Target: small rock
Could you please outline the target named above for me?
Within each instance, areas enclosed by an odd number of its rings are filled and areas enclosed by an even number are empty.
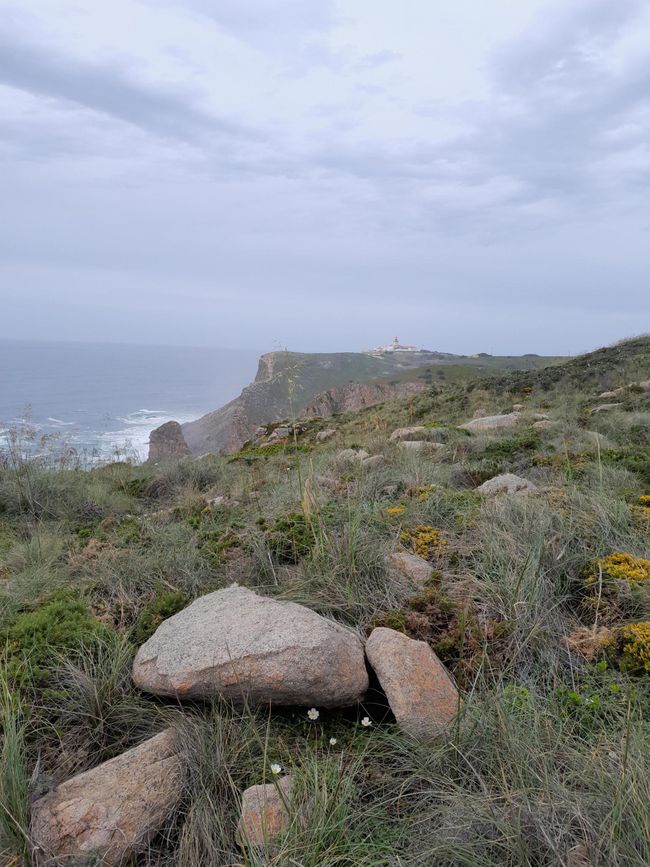
[[[340,462],[360,462],[366,458],[370,457],[369,453],[362,449],[357,449],[347,448],[338,453],[337,458]]]
[[[319,476],[316,479],[319,486],[336,495],[342,493],[345,486],[337,479],[329,477]]]
[[[618,389],[604,392],[599,395],[599,398],[606,399],[615,397],[622,392],[622,388]]]
[[[426,430],[424,426],[415,426],[409,427],[399,428],[393,431],[389,438],[392,442],[404,440],[416,439],[418,434],[422,433]]]
[[[238,826],[238,837],[243,844],[255,848],[266,846],[272,850],[274,841],[288,829],[290,817],[287,808],[291,797],[292,781],[291,776],[284,776],[275,783],[252,786],[245,790],[242,796],[241,815]]]
[[[538,429],[546,429],[554,427],[554,422],[549,419],[541,419],[533,423],[532,427]]]
[[[488,480],[476,488],[477,491],[486,494],[506,493],[510,494],[522,491],[532,491],[536,490],[536,486],[526,479],[510,473],[499,475]]]
[[[212,508],[220,507],[225,505],[227,501],[227,497],[224,495],[218,495],[207,499],[207,504]]]
[[[545,413],[541,413],[537,412],[532,414],[532,416],[534,420],[539,421],[544,421],[549,420],[549,415]]]
[[[386,458],[382,455],[375,455],[364,458],[361,462],[362,468],[369,470],[376,469],[382,466],[386,463]]]
[[[396,429],[390,436],[389,440],[394,442],[409,441],[430,441],[441,442],[446,436],[446,430],[443,428],[428,428],[424,426],[415,426]]]
[[[440,734],[451,723],[457,712],[459,704],[458,692],[444,666],[426,642],[413,640],[394,630],[383,627],[374,628],[366,643],[366,655],[380,682],[397,722],[405,731],[413,736],[428,736]]]
[[[521,404],[514,404],[512,407],[512,411],[515,412],[519,412],[523,410],[525,405]]]
[[[419,556],[405,552],[392,552],[387,559],[387,564],[389,568],[394,570],[405,576],[415,584],[421,586],[431,578],[432,572],[432,565]]]
[[[183,787],[183,774],[175,732],[168,729],[123,754],[66,781],[35,802],[32,807],[32,837],[47,858],[46,864],[97,863],[96,858],[104,865],[119,865],[130,855],[146,848],[148,842],[162,827],[180,800]]]
[[[419,452],[425,454],[431,454],[439,449],[443,448],[443,444],[436,442],[430,442],[422,440],[402,440],[397,443],[397,447],[403,450]]]
[[[596,407],[591,410],[591,414],[596,414],[602,412],[609,411],[618,408],[623,404],[619,403],[612,403],[602,404]]]
[[[508,414],[490,416],[486,416],[474,419],[459,426],[460,428],[470,430],[488,430],[506,427],[513,427],[519,422],[521,415],[517,412],[513,412]]]
[[[209,699],[219,693],[241,707],[244,703],[335,707],[353,704],[364,694],[368,684],[361,641],[353,631],[299,604],[263,597],[234,583],[228,588],[200,597],[183,610],[164,621],[136,655],[133,667],[133,678],[137,686],[151,693],[183,699]]]
[[[316,441],[320,442],[324,442],[334,437],[336,433],[336,429],[328,429],[320,431],[316,434]]]

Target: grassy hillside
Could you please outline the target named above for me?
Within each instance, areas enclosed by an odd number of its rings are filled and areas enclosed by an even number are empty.
[[[467,365],[445,367],[449,378],[410,399],[323,421],[312,420],[294,437],[268,447],[154,467],[114,464],[89,470],[23,462],[19,447],[0,464],[0,863],[31,864],[30,802],[54,785],[127,749],[170,724],[181,731],[189,777],[181,807],[136,863],[140,865],[287,865],[354,867],[442,865],[622,865],[636,867],[650,863],[650,412],[647,390],[630,384],[650,378],[650,339],[642,338],[535,371],[466,375]],[[271,597],[294,600],[355,628],[363,637],[380,624],[428,642],[456,680],[464,701],[448,732],[425,743],[405,736],[396,724],[376,683],[362,707],[321,712],[317,722],[307,719],[306,708],[236,711],[224,703],[183,705],[145,696],[130,681],[132,655],[162,621],[197,597],[235,581]],[[275,762],[300,781],[288,832],[273,849],[241,852],[235,834],[242,789],[271,779]],[[387,555],[396,550],[417,551],[429,561],[432,577],[417,592],[387,567]],[[408,424],[440,428],[444,446],[433,453],[405,451],[388,439],[393,429]],[[475,415],[509,411],[522,404],[522,416],[513,428],[471,434],[457,426]],[[503,472],[517,473],[537,486],[531,493],[487,496],[474,489],[485,480]],[[368,469],[339,455],[344,447],[362,447],[385,461]],[[325,443],[315,439],[325,426],[336,431]],[[599,392],[621,388],[615,398],[600,400]],[[603,402],[621,405],[593,413]],[[540,427],[535,412],[550,417]]]
[[[515,357],[482,356],[473,358],[442,353],[428,352],[387,354],[377,357],[362,353],[314,353],[274,352],[261,357],[257,379],[242,391],[241,395],[225,406],[217,409],[196,420],[183,425],[183,434],[192,452],[197,456],[212,451],[234,451],[252,434],[256,427],[269,421],[279,420],[289,415],[298,415],[318,395],[330,389],[353,383],[373,382],[387,379],[392,382],[417,381],[452,381],[469,378],[492,371],[517,368],[523,370],[535,369],[558,360],[534,355]]]

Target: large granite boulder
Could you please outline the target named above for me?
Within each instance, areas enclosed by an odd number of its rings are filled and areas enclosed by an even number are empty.
[[[262,597],[235,584],[201,597],[182,611],[163,622],[154,634],[139,650],[134,661],[133,678],[138,687],[151,693],[185,699],[209,699],[218,693],[237,704],[310,705],[325,707],[347,706],[356,702],[367,689],[368,681],[361,641],[353,631],[299,604]]]
[[[255,848],[265,847],[272,852],[277,838],[288,829],[290,817],[288,808],[292,790],[292,777],[286,776],[271,784],[250,786],[242,795],[241,814],[237,831],[238,837],[243,846]]]
[[[148,460],[154,462],[178,460],[191,454],[190,450],[184,438],[180,424],[175,421],[170,421],[150,432]]]
[[[120,865],[131,855],[144,849],[153,836],[161,829],[180,800],[183,787],[182,765],[175,733],[170,728],[121,755],[64,782],[33,803],[31,833],[40,854],[39,863],[50,865],[100,863],[104,865]]]
[[[458,711],[459,703],[458,692],[444,666],[426,642],[417,641],[389,628],[379,627],[373,630],[366,643],[366,655],[381,684],[397,722],[409,734],[416,737],[438,735],[447,728]]]
[[[475,418],[459,426],[460,428],[472,431],[479,431],[513,427],[519,422],[521,415],[519,412],[512,412],[507,414],[498,415]]]
[[[536,486],[526,479],[511,473],[507,473],[496,476],[486,481],[476,488],[479,493],[490,494],[506,493],[510,494],[525,491],[532,491],[536,490]]]

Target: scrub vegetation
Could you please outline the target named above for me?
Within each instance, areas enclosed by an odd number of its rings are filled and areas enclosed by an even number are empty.
[[[182,805],[134,864],[335,867],[606,865],[638,867],[650,863],[650,411],[647,389],[634,385],[650,377],[650,338],[640,338],[542,369],[437,384],[413,398],[311,423],[295,442],[232,456],[209,455],[164,466],[118,462],[98,467],[23,458],[19,433],[0,461],[0,863],[13,866],[34,864],[29,805],[53,785],[105,761],[170,725],[181,732],[188,775]],[[447,734],[423,743],[401,733],[376,688],[361,707],[307,715],[307,708],[236,711],[225,703],[183,705],[153,698],[137,690],[130,677],[134,653],[162,622],[199,596],[235,582],[269,596],[297,601],[366,635],[379,624],[429,642],[455,679],[463,695],[463,706]],[[276,764],[295,777],[289,829],[269,851],[242,851],[235,836],[241,792],[249,785],[271,781]],[[410,424],[444,428],[445,444],[432,452],[401,449],[388,439],[393,430]],[[386,564],[393,551],[416,553],[431,565],[431,579],[415,590]],[[520,404],[522,416],[514,428],[469,433],[457,427],[477,414],[507,413]],[[500,473],[517,473],[536,486],[528,493],[483,495],[476,486]],[[370,468],[338,457],[348,447],[386,458]],[[337,434],[321,444],[314,435],[320,424]],[[622,388],[615,398],[599,399],[600,392]],[[549,424],[536,426],[535,413],[546,414]]]

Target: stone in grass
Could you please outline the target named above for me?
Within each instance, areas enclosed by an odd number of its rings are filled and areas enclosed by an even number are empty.
[[[622,405],[621,403],[608,403],[597,406],[591,410],[591,414],[595,414],[610,411],[616,409]]]
[[[511,427],[515,426],[519,421],[521,417],[520,412],[510,412],[512,413],[499,415],[479,417],[460,425],[460,428],[472,431],[477,430],[487,430]]]
[[[41,857],[40,863],[50,865],[100,863],[104,865],[118,865],[133,854],[146,849],[148,842],[162,827],[179,802],[183,787],[183,772],[176,735],[172,729],[168,729],[132,749],[88,771],[74,776],[33,803],[31,831]]]
[[[526,479],[511,473],[508,473],[499,475],[488,480],[476,488],[479,493],[489,494],[508,493],[508,494],[531,491],[537,490],[536,486]]]
[[[446,669],[426,642],[414,640],[394,630],[377,626],[366,641],[366,655],[381,684],[391,709],[400,727],[411,736],[418,737],[436,736],[444,731],[454,719],[459,707],[459,694]]]
[[[421,587],[431,578],[432,572],[432,568],[431,564],[422,558],[414,554],[399,551],[401,552],[394,552],[389,555],[387,563],[389,570],[394,571],[407,578],[414,584]]]
[[[379,454],[364,458],[361,462],[362,467],[367,470],[372,470],[377,469],[385,465],[386,459],[383,455]]]
[[[330,439],[336,435],[336,429],[324,429],[326,430],[319,431],[316,435],[316,441],[320,442],[324,442]]]
[[[284,776],[273,783],[262,785],[254,785],[245,790],[242,796],[241,813],[237,831],[239,842],[245,848],[266,848],[272,852],[278,838],[287,831],[290,822],[289,805],[293,785],[291,776]]]
[[[228,588],[202,596],[182,611],[163,622],[135,656],[133,678],[137,686],[151,693],[183,699],[210,699],[219,694],[240,706],[261,704],[334,707],[351,705],[360,699],[368,685],[362,644],[355,632],[299,604],[263,597],[234,583]]]
[[[337,458],[338,461],[346,463],[355,462],[361,462],[371,456],[363,449],[357,449],[349,448],[343,450],[338,453]]]
[[[432,454],[443,447],[443,443],[420,440],[402,440],[397,443],[398,448],[405,451],[416,452],[423,454]]]
[[[415,426],[396,429],[390,436],[389,440],[393,442],[410,441],[434,441],[439,442],[444,440],[447,435],[446,429],[438,427],[428,428],[424,426]]]

